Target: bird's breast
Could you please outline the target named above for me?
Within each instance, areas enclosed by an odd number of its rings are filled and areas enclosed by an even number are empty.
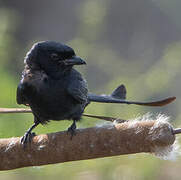
[[[36,94],[31,100],[30,106],[34,113],[39,117],[46,119],[60,120],[65,119],[70,119],[72,114],[80,108],[81,108],[80,104],[78,104],[72,96],[68,94],[67,87],[67,81],[61,80],[52,80],[48,79],[48,80],[44,82],[44,81],[39,82],[37,89],[37,93]]]

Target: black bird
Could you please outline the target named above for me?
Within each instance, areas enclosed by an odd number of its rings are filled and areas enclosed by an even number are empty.
[[[30,106],[34,116],[34,124],[28,130],[22,138],[21,143],[25,145],[29,140],[30,142],[32,136],[31,131],[39,124],[45,124],[51,120],[59,121],[60,120],[73,120],[73,124],[68,128],[68,132],[74,135],[76,127],[76,121],[80,120],[85,108],[91,101],[107,103],[120,103],[157,106],[161,106],[166,104],[172,101],[173,99],[168,99],[161,101],[144,103],[140,102],[136,102],[124,101],[126,92],[124,85],[119,86],[111,95],[105,96],[101,96],[88,93],[88,87],[86,81],[78,71],[73,68],[74,65],[82,65],[87,63],[77,56],[72,48],[66,45],[57,42],[49,41],[45,41],[43,42],[39,42],[33,45],[33,46],[27,54],[24,60],[25,68],[22,74],[22,78],[18,86],[17,91],[17,103],[26,105]]]

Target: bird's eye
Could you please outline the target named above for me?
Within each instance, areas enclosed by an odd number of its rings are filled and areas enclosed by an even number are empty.
[[[58,54],[54,53],[51,54],[51,59],[57,61],[55,60],[59,60],[59,58]]]

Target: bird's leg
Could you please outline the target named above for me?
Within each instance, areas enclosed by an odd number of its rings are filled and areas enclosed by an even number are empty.
[[[73,121],[72,125],[68,128],[67,132],[71,134],[71,140],[72,138],[76,133],[75,131],[76,129],[76,120],[73,120]]]
[[[24,147],[25,148],[28,142],[29,143],[30,143],[32,138],[35,136],[35,133],[31,133],[31,131],[40,123],[36,122],[26,131],[26,132],[22,138],[21,139],[21,143]]]

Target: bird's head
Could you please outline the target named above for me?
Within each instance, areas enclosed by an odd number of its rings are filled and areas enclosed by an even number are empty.
[[[25,58],[25,63],[31,68],[43,70],[48,74],[53,76],[57,74],[62,73],[69,69],[70,69],[75,65],[82,65],[87,63],[79,57],[77,57],[74,51],[71,47],[68,46],[57,42],[49,41],[45,41],[43,42],[39,42],[33,45],[29,52],[27,54]]]

